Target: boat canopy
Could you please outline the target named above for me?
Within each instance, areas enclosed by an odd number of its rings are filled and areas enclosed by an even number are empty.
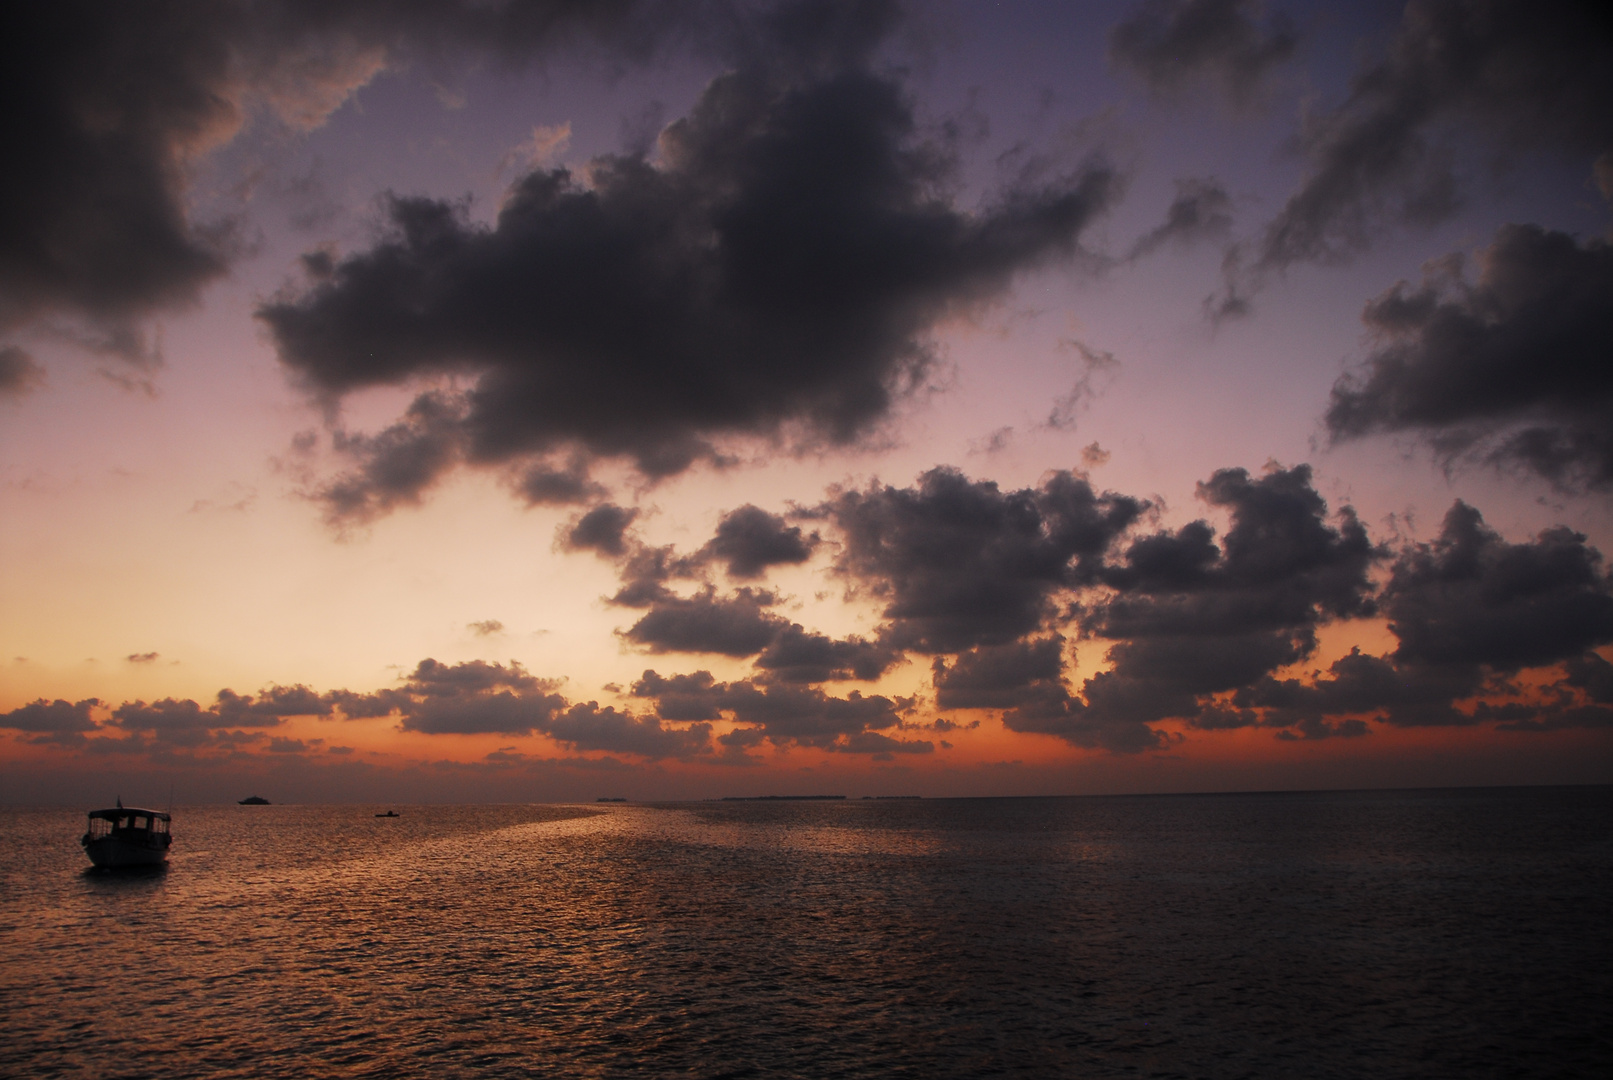
[[[119,808],[95,810],[89,812],[88,816],[92,821],[96,819],[114,821],[135,816],[143,816],[160,821],[166,822],[170,820],[170,814],[163,812],[145,809],[118,807]]]

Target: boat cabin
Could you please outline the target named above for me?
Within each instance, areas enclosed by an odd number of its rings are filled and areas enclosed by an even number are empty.
[[[119,808],[89,811],[88,839],[92,840],[107,837],[133,838],[149,835],[168,835],[170,826],[170,817],[168,813],[143,809]]]

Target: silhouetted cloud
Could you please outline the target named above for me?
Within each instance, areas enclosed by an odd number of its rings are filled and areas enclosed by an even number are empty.
[[[1063,701],[1069,697],[1063,681],[1063,638],[1054,636],[973,649],[958,656],[951,666],[939,657],[933,662],[934,686],[937,692],[937,706],[943,709],[993,708],[1005,709],[1041,701]]]
[[[1464,282],[1459,257],[1446,260],[1415,289],[1403,281],[1367,306],[1363,318],[1381,342],[1361,374],[1346,376],[1335,385],[1325,421],[1334,439],[1357,438],[1373,432],[1414,432],[1428,439],[1447,460],[1468,456],[1521,466],[1562,487],[1613,487],[1613,247],[1600,240],[1577,242],[1573,237],[1533,226],[1507,225],[1481,255],[1478,282]]]
[[[1438,540],[1409,546],[1397,558],[1381,599],[1382,612],[1400,645],[1386,657],[1373,657],[1353,650],[1311,683],[1265,678],[1236,693],[1233,703],[1244,711],[1243,722],[1285,725],[1343,715],[1371,716],[1397,726],[1464,726],[1498,720],[1516,730],[1546,730],[1567,726],[1598,726],[1604,722],[1595,706],[1608,703],[1607,662],[1589,649],[1613,642],[1613,583],[1603,571],[1600,553],[1585,544],[1585,537],[1563,528],[1549,529],[1530,542],[1512,545],[1486,526],[1477,511],[1458,501],[1446,516]],[[1538,689],[1506,683],[1504,676],[1563,663],[1566,677]],[[1464,709],[1458,705],[1481,695],[1485,698]]]
[[[606,492],[602,486],[588,479],[586,461],[576,457],[563,468],[556,468],[547,463],[538,463],[524,470],[517,481],[517,489],[530,505],[559,505],[584,502],[603,496]]]
[[[223,724],[240,727],[271,726],[288,717],[303,716],[323,717],[330,714],[331,705],[308,687],[299,684],[287,687],[274,686],[262,691],[257,695],[240,695],[226,688],[219,691],[214,710]]]
[[[777,597],[769,592],[743,588],[728,597],[719,597],[709,589],[689,598],[670,595],[654,600],[649,611],[624,633],[626,639],[656,653],[674,652],[711,653],[737,657],[760,654],[790,624],[788,620],[764,609],[777,602]]]
[[[335,451],[359,460],[359,467],[318,489],[313,495],[324,507],[327,521],[333,525],[362,524],[387,513],[399,505],[415,505],[446,467],[458,457],[462,436],[458,425],[463,413],[463,403],[454,395],[432,392],[418,396],[410,405],[403,419],[375,435],[354,434],[338,429],[332,438]]]
[[[1130,252],[1130,259],[1140,258],[1168,244],[1184,247],[1202,240],[1219,239],[1229,232],[1233,223],[1231,198],[1221,185],[1213,179],[1188,178],[1176,181],[1177,195],[1167,210],[1164,221],[1137,241]]]
[[[1580,657],[1570,658],[1565,664],[1567,674],[1563,684],[1583,691],[1590,701],[1600,704],[1613,704],[1613,665],[1596,653],[1587,653]]]
[[[240,247],[233,222],[193,219],[186,181],[197,158],[232,139],[250,120],[270,114],[294,130],[314,127],[378,72],[420,59],[437,64],[465,55],[518,62],[558,40],[604,42],[620,55],[646,55],[667,23],[688,17],[689,5],[638,4],[629,0],[412,3],[371,0],[333,5],[311,0],[254,0],[200,5],[164,0],[134,5],[65,0],[61,3],[6,5],[0,20],[0,95],[8,103],[0,122],[0,139],[13,163],[0,180],[0,328],[61,312],[100,322],[106,349],[137,359],[147,350],[129,320],[194,301],[200,289],[225,271]]]
[[[781,630],[756,659],[755,665],[764,681],[801,684],[830,681],[874,681],[902,660],[902,652],[880,641],[870,641],[855,635],[839,640],[806,629],[798,624],[793,623]]]
[[[1196,80],[1220,84],[1238,104],[1248,99],[1269,70],[1291,56],[1298,41],[1287,19],[1279,11],[1260,26],[1261,4],[1245,0],[1146,0],[1111,30],[1109,44],[1110,60],[1137,72],[1156,93],[1174,94]]]
[[[710,748],[710,725],[701,723],[684,728],[669,727],[655,716],[639,716],[610,707],[600,708],[595,701],[577,704],[555,717],[545,728],[547,735],[580,751],[600,750],[638,755],[649,759],[680,758],[707,752]]]
[[[1586,545],[1584,536],[1560,527],[1544,531],[1531,543],[1509,544],[1486,526],[1477,510],[1458,501],[1446,516],[1438,540],[1412,548],[1398,560],[1383,595],[1383,611],[1400,643],[1393,656],[1399,662],[1439,665],[1479,664],[1506,673],[1577,657],[1592,647],[1613,642],[1613,583],[1602,569],[1600,553]]]
[[[716,720],[727,714],[733,721],[756,728],[755,734],[780,746],[799,745],[851,752],[891,752],[889,746],[853,742],[862,733],[895,728],[902,722],[896,711],[899,703],[880,695],[865,696],[855,690],[844,698],[834,698],[815,688],[775,685],[760,686],[746,679],[720,684],[708,671],[665,677],[648,669],[631,687],[634,696],[656,700],[658,714],[667,719],[690,720]]]
[[[50,701],[42,698],[0,715],[0,727],[60,739],[96,730],[98,726],[91,716],[91,710],[102,704],[99,699],[92,698],[72,703],[62,699]]]
[[[1302,465],[1253,478],[1243,469],[1222,469],[1198,487],[1205,503],[1230,511],[1231,526],[1220,546],[1209,523],[1197,520],[1173,532],[1158,532],[1132,540],[1120,561],[1103,569],[1102,580],[1113,592],[1087,598],[1075,609],[1082,634],[1114,641],[1108,654],[1113,667],[1086,680],[1079,699],[1064,692],[1048,674],[1051,658],[1045,658],[1037,695],[1003,716],[1011,730],[1059,735],[1072,743],[1126,752],[1161,746],[1163,736],[1147,724],[1170,718],[1196,720],[1210,704],[1208,696],[1240,689],[1311,654],[1316,644],[1315,627],[1328,621],[1374,613],[1372,567],[1387,554],[1373,543],[1347,506],[1330,525],[1326,502],[1312,489],[1310,467]],[[1211,723],[1227,727],[1225,718],[1214,714]]]
[[[1256,268],[1280,268],[1298,261],[1337,259],[1365,246],[1383,222],[1433,223],[1452,214],[1462,197],[1449,158],[1435,138],[1436,127],[1448,122],[1489,137],[1492,148],[1515,152],[1523,147],[1549,145],[1584,154],[1586,162],[1613,147],[1613,83],[1603,75],[1613,64],[1613,37],[1604,11],[1576,0],[1411,0],[1383,57],[1357,74],[1349,96],[1338,108],[1309,116],[1300,141],[1311,172],[1266,230],[1255,259]]]
[[[626,508],[610,503],[601,503],[562,528],[558,535],[561,546],[570,551],[591,550],[605,557],[620,557],[628,552],[628,529],[640,512],[635,508]]]
[[[474,621],[467,624],[467,629],[471,630],[479,637],[493,636],[503,633],[505,627],[501,621],[494,619]]]
[[[386,207],[389,231],[375,246],[342,259],[306,288],[260,309],[287,367],[308,389],[333,400],[360,388],[455,372],[474,379],[452,418],[459,461],[505,464],[574,447],[592,456],[625,456],[648,478],[669,476],[715,454],[714,439],[754,434],[843,444],[863,436],[930,367],[928,336],[938,320],[1001,297],[1017,273],[1075,253],[1084,228],[1108,207],[1119,188],[1113,171],[1097,163],[1039,186],[1011,189],[979,212],[964,212],[938,193],[953,167],[944,148],[921,141],[902,86],[862,66],[885,23],[870,19],[867,41],[820,49],[808,40],[767,39],[746,66],[713,79],[689,114],[661,132],[655,157],[624,153],[594,159],[583,182],[563,168],[533,172],[512,186],[491,229],[474,224],[456,203],[394,196]],[[373,481],[364,463],[337,485],[355,506]]]
[[[801,527],[787,525],[782,517],[748,504],[724,515],[716,528],[714,537],[702,549],[702,554],[724,563],[730,576],[736,578],[757,578],[770,567],[778,565],[797,565],[808,560],[819,541],[817,534],[803,535]]]
[[[864,491],[844,491],[817,509],[842,532],[844,544],[834,567],[854,588],[885,602],[882,641],[893,647],[932,654],[956,652],[979,645],[1005,644],[1037,631],[1051,614],[1051,598],[1057,591],[1091,583],[1102,575],[1105,552],[1142,514],[1147,502],[1110,492],[1098,496],[1086,480],[1064,470],[1051,474],[1041,487],[1004,493],[991,481],[971,481],[954,470],[939,467],[924,474],[914,489],[875,485]]]

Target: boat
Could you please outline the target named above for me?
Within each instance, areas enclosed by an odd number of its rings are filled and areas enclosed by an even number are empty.
[[[376,813],[374,816],[378,818],[395,818],[401,816],[394,810],[390,810],[383,813]]]
[[[270,801],[263,797],[254,795],[238,801],[238,805],[270,805]]]
[[[121,798],[115,808],[89,811],[88,830],[82,838],[81,843],[93,864],[100,868],[114,868],[162,865],[166,860],[172,839],[169,813],[146,809],[122,807]]]

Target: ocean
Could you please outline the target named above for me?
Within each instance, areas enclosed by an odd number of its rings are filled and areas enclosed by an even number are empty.
[[[1613,787],[1125,797],[402,807],[393,819],[368,806],[176,806],[171,864],[162,871],[118,875],[86,871],[81,810],[0,809],[0,1076],[43,1077],[1364,1077],[1613,1076]]]

